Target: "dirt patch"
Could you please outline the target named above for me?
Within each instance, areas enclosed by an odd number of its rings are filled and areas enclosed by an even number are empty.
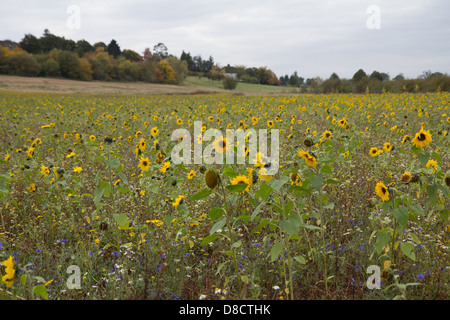
[[[156,84],[137,82],[130,83],[120,82],[86,81],[82,81],[62,79],[31,77],[22,77],[16,76],[0,75],[0,90],[14,91],[19,92],[40,92],[57,93],[80,94],[125,94],[129,95],[142,94],[205,94],[227,92],[226,90],[203,88],[176,85]]]

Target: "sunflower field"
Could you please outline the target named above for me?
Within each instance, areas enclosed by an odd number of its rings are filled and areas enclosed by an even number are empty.
[[[347,95],[343,94],[282,96],[217,94],[205,95],[76,95],[0,92],[0,294],[2,299],[121,300],[143,299],[268,300],[354,299],[358,300],[415,299],[441,300],[450,299],[450,258],[448,249],[450,238],[450,168],[449,163],[450,95],[444,92],[429,94],[381,94]],[[170,157],[174,146],[187,137],[171,138],[173,131],[182,128],[193,132],[193,121],[202,121],[202,133],[212,127],[225,133],[227,129],[279,129],[279,171],[274,175],[265,174],[270,165],[266,154],[258,153],[255,164],[175,164]],[[191,137],[191,145],[213,145],[219,153],[237,147],[232,141],[204,141],[200,135]]]

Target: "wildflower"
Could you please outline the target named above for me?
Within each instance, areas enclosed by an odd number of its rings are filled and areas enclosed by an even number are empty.
[[[382,201],[388,201],[389,199],[389,192],[388,188],[381,182],[378,182],[376,185],[375,190],[376,194],[380,197]]]
[[[16,271],[14,266],[13,257],[11,256],[6,260],[1,263],[7,268],[5,268],[5,272],[6,274],[2,277],[2,281],[6,283],[6,284],[9,289],[12,285],[14,281]]]
[[[195,170],[191,170],[188,174],[187,177],[189,180],[193,178],[195,176],[196,172]]]
[[[184,202],[184,200],[182,199],[186,198],[182,195],[179,196],[179,197],[174,200],[176,201],[171,204],[175,207],[176,207]]]
[[[75,154],[76,153],[72,151],[72,152],[67,155],[66,154],[66,158],[72,158]]]
[[[95,141],[96,139],[97,138],[93,135],[90,135],[89,138],[90,141]]]
[[[158,128],[157,127],[153,127],[151,130],[151,135],[155,137],[159,134]]]
[[[177,121],[178,126],[179,125],[183,124],[183,122],[181,118],[178,118]]]
[[[271,128],[274,126],[274,122],[272,120],[268,120],[270,121],[267,121],[267,125],[270,129]]]
[[[7,153],[4,158],[4,161],[8,161],[10,157],[10,155],[11,154]]]
[[[150,163],[148,157],[147,158],[141,157],[140,160],[140,162],[138,166],[141,170],[142,171],[147,171],[149,169],[150,165]]]
[[[36,186],[33,182],[29,187],[26,188],[31,192],[35,192],[36,188]]]
[[[247,184],[247,187],[241,192],[243,193],[248,192],[251,183],[249,178],[248,177],[244,175],[239,175],[241,176],[237,176],[230,181],[232,185],[245,184]]]
[[[431,167],[433,168],[433,174],[437,169],[438,165],[436,161],[432,159],[431,159],[427,161],[426,167],[427,169]]]
[[[82,167],[76,166],[73,170],[73,172],[79,173],[80,172],[83,170]]]
[[[416,147],[420,147],[427,146],[432,142],[432,137],[429,131],[430,130],[426,131],[423,130],[423,127],[421,127],[421,129],[418,133],[417,132],[412,142]]]

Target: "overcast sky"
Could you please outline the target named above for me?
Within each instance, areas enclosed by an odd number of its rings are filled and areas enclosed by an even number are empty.
[[[336,1],[314,0],[278,0],[274,1],[252,0],[138,0],[118,1],[72,0],[68,1],[30,0],[14,0],[2,5],[0,23],[0,40],[8,39],[19,42],[27,32],[40,37],[46,27],[53,34],[77,41],[83,39],[93,43],[101,41],[107,44],[114,38],[122,49],[131,49],[141,54],[146,46],[151,49],[161,41],[167,46],[169,53],[179,57],[182,50],[206,59],[211,55],[219,65],[244,65],[248,67],[266,66],[280,76],[297,71],[300,76],[307,78],[319,76],[325,79],[335,72],[342,78],[351,78],[360,67],[368,74],[375,70],[388,73],[391,78],[402,72],[407,78],[417,77],[425,70],[450,74],[450,0],[344,0]]]

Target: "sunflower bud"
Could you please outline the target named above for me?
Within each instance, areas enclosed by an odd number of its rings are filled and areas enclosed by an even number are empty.
[[[207,186],[211,189],[213,189],[217,186],[219,182],[219,178],[215,171],[209,169],[205,176],[205,182]]]

